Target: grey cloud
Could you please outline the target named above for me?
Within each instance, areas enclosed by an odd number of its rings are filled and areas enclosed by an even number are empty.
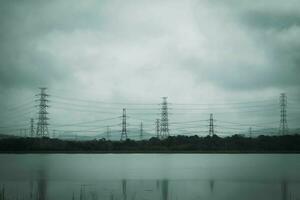
[[[39,1],[1,1],[0,5],[1,9],[0,16],[0,39],[1,43],[0,52],[0,86],[6,88],[15,87],[20,88],[24,87],[35,88],[41,85],[49,85],[57,80],[64,81],[69,78],[72,73],[66,65],[56,59],[56,57],[39,49],[36,44],[40,39],[53,31],[71,32],[77,29],[91,29],[98,27],[99,21],[97,10],[91,12],[85,9],[83,14],[79,5],[72,9],[68,9],[68,6],[72,6],[71,2],[62,6],[58,1],[45,2]]]
[[[245,11],[247,12],[243,14],[242,21],[248,25],[257,28],[265,30],[266,29],[272,29],[279,30],[286,29],[293,26],[299,26],[300,24],[300,14],[296,13],[286,13],[280,14],[271,12],[253,11]]]
[[[30,0],[26,1],[9,0],[0,2],[0,61],[0,91],[10,90],[15,92],[23,88],[34,91],[43,84],[54,90],[61,89],[63,96],[70,97],[79,95],[93,99],[104,99],[108,101],[128,101],[133,99],[137,101],[155,101],[165,95],[173,97],[173,101],[187,100],[205,103],[219,95],[224,99],[234,96],[241,99],[246,97],[248,92],[254,96],[269,91],[268,95],[278,95],[278,91],[295,92],[295,88],[299,88],[299,57],[300,45],[298,41],[299,25],[299,14],[296,1],[289,1],[288,6],[281,6],[281,1],[228,1],[191,0],[187,1],[144,1],[134,0],[125,2],[120,0],[106,1],[89,0],[83,1],[61,0],[45,1]],[[203,97],[210,93],[210,100]],[[178,91],[182,91],[183,95],[178,95]],[[79,116],[83,118],[90,116]]]
[[[168,28],[155,32],[154,28],[161,28],[165,23],[159,25],[154,21],[146,18],[138,23],[131,23],[129,27],[133,29],[135,25],[139,25],[136,30],[126,30],[126,24],[121,23],[125,15],[131,15],[130,9],[136,9],[140,6],[144,6],[144,3],[140,3],[135,6],[128,6],[129,10],[125,12],[115,2],[111,3],[116,9],[115,16],[111,4],[107,1],[98,2],[92,1],[72,3],[71,1],[53,1],[49,2],[33,1],[2,1],[1,24],[1,41],[3,45],[0,50],[2,55],[1,72],[1,84],[7,86],[14,84],[27,85],[31,86],[43,81],[47,84],[47,80],[67,79],[72,73],[70,69],[58,60],[55,56],[39,50],[33,45],[36,41],[52,32],[58,32],[66,35],[78,31],[86,30],[93,31],[99,31],[103,34],[113,34],[116,40],[127,34],[130,41],[137,38],[142,38],[143,34],[156,33],[153,37],[160,37],[159,32],[164,33]],[[182,65],[190,65],[192,60],[192,66],[187,68],[206,75],[199,75],[204,79],[223,88],[244,89],[259,89],[264,87],[298,84],[294,73],[299,71],[299,45],[289,46],[279,42],[277,37],[279,33],[293,26],[298,26],[300,17],[296,12],[288,13],[286,8],[281,9],[277,2],[269,9],[265,10],[266,5],[259,3],[244,1],[239,2],[233,1],[224,2],[216,1],[212,3],[208,1],[203,1],[208,8],[227,8],[228,10],[218,17],[228,18],[222,26],[235,26],[247,34],[248,40],[252,40],[257,43],[257,47],[243,52],[249,54],[248,63],[229,61],[225,60],[239,58],[239,52],[243,46],[236,44],[236,35],[230,35],[225,29],[223,33],[214,33],[214,20],[210,20],[208,24],[199,24],[201,28],[209,34],[221,34],[228,41],[223,45],[230,45],[236,55],[232,55],[219,63],[202,62],[201,58],[193,58],[195,52],[189,52],[193,55],[177,55],[183,60]],[[250,60],[256,58],[254,54],[256,49],[263,49],[266,53],[266,59],[270,59],[270,63],[261,63],[262,67]],[[226,51],[226,47],[216,47],[207,49],[213,55],[215,50]],[[145,27],[145,32],[141,32],[141,27]],[[147,29],[147,24],[151,27],[152,31]],[[283,64],[289,69],[282,69]],[[271,1],[265,3],[272,5]],[[210,36],[208,40],[214,40]],[[219,20],[216,15],[215,20]],[[245,46],[249,44],[246,41]],[[137,31],[136,35],[132,34]]]
[[[300,11],[297,1],[265,1],[261,2],[255,1],[212,1],[213,8],[219,11],[218,15],[227,19],[222,26],[230,28],[230,23],[235,24],[238,28],[237,32],[239,31],[245,34],[247,39],[255,43],[254,48],[244,51],[250,43],[242,43],[243,46],[236,44],[240,34],[230,36],[226,39],[230,41],[229,45],[221,47],[222,51],[226,52],[228,48],[233,48],[235,55],[231,55],[230,59],[238,59],[236,62],[228,62],[223,57],[223,63],[217,63],[217,67],[214,63],[204,63],[201,59],[192,57],[185,60],[184,64],[197,71],[199,75],[200,81],[204,80],[209,81],[218,86],[227,90],[243,90],[247,89],[254,90],[259,90],[269,88],[278,88],[285,90],[290,87],[299,87],[300,83],[298,76],[300,72],[300,65],[299,61],[300,55],[300,45],[299,41],[300,27]],[[238,60],[241,56],[241,53],[247,54],[248,58],[241,62]],[[255,62],[261,55],[266,62],[258,63]],[[224,29],[220,35],[228,35],[228,29]],[[212,51],[212,55],[214,49],[207,49]]]

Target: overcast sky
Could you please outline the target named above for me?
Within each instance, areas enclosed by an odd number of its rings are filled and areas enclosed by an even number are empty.
[[[109,102],[151,103],[156,104],[161,102],[161,96],[167,96],[169,102],[174,103],[170,118],[174,121],[209,118],[208,113],[215,112],[216,118],[234,122],[253,123],[278,121],[268,126],[279,127],[279,113],[278,104],[280,92],[284,92],[288,95],[291,120],[289,124],[292,128],[298,125],[299,117],[300,79],[300,0],[229,1],[209,0],[155,0],[151,1],[141,0],[102,0],[63,0],[42,1],[34,0],[19,1],[15,0],[1,0],[0,5],[0,89],[1,95],[0,106],[4,111],[1,115],[1,122],[5,127],[17,124],[21,127],[28,122],[30,117],[38,117],[34,113],[36,109],[27,115],[27,107],[41,86],[47,87],[52,100],[49,117],[54,129],[56,123],[69,123],[118,116],[125,105],[117,104],[112,105],[81,101],[71,101],[71,99]],[[148,114],[132,113],[132,118],[148,120],[149,126],[159,115],[150,115],[156,111],[153,104]],[[224,104],[225,106],[217,110],[210,110],[210,106],[199,105],[199,110],[195,111],[195,105],[185,110],[177,104]],[[252,111],[243,112],[243,108],[230,106],[232,102],[249,102],[262,100],[266,102],[250,103]],[[84,110],[92,110],[97,106],[97,111],[101,111],[103,106],[110,106],[114,109],[103,109],[107,112],[80,112]],[[260,112],[264,109],[270,109],[265,112]],[[22,113],[21,118],[16,112]],[[132,125],[140,122],[135,120]]]

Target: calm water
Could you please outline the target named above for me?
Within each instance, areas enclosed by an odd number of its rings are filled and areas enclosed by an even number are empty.
[[[11,200],[43,199],[54,200],[66,200],[70,199],[87,200],[180,200],[218,199],[239,200],[277,200],[300,200],[300,155],[257,155],[247,154],[243,155],[227,154],[101,154],[56,154],[26,155],[1,154],[0,159],[0,180],[1,188],[4,187],[6,199]]]

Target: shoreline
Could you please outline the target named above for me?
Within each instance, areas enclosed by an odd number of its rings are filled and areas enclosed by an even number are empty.
[[[0,155],[7,154],[300,154],[300,151],[0,151]]]
[[[234,135],[230,137],[222,138],[215,135],[211,137],[185,136],[171,136],[163,140],[155,138],[151,138],[148,140],[132,140],[128,139],[124,141],[112,141],[103,139],[86,141],[69,141],[57,139],[45,138],[14,138],[0,139],[0,154],[300,154],[300,135],[296,134],[297,135],[275,136],[261,136],[254,138],[249,138],[238,135]]]

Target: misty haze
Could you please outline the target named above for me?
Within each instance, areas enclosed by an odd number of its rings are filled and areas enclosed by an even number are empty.
[[[260,1],[216,0],[127,0],[55,0],[49,1],[27,0],[1,0],[0,8],[0,200],[163,200],[225,199],[232,200],[277,200],[300,200],[300,155],[300,39],[300,0],[264,0]]]

